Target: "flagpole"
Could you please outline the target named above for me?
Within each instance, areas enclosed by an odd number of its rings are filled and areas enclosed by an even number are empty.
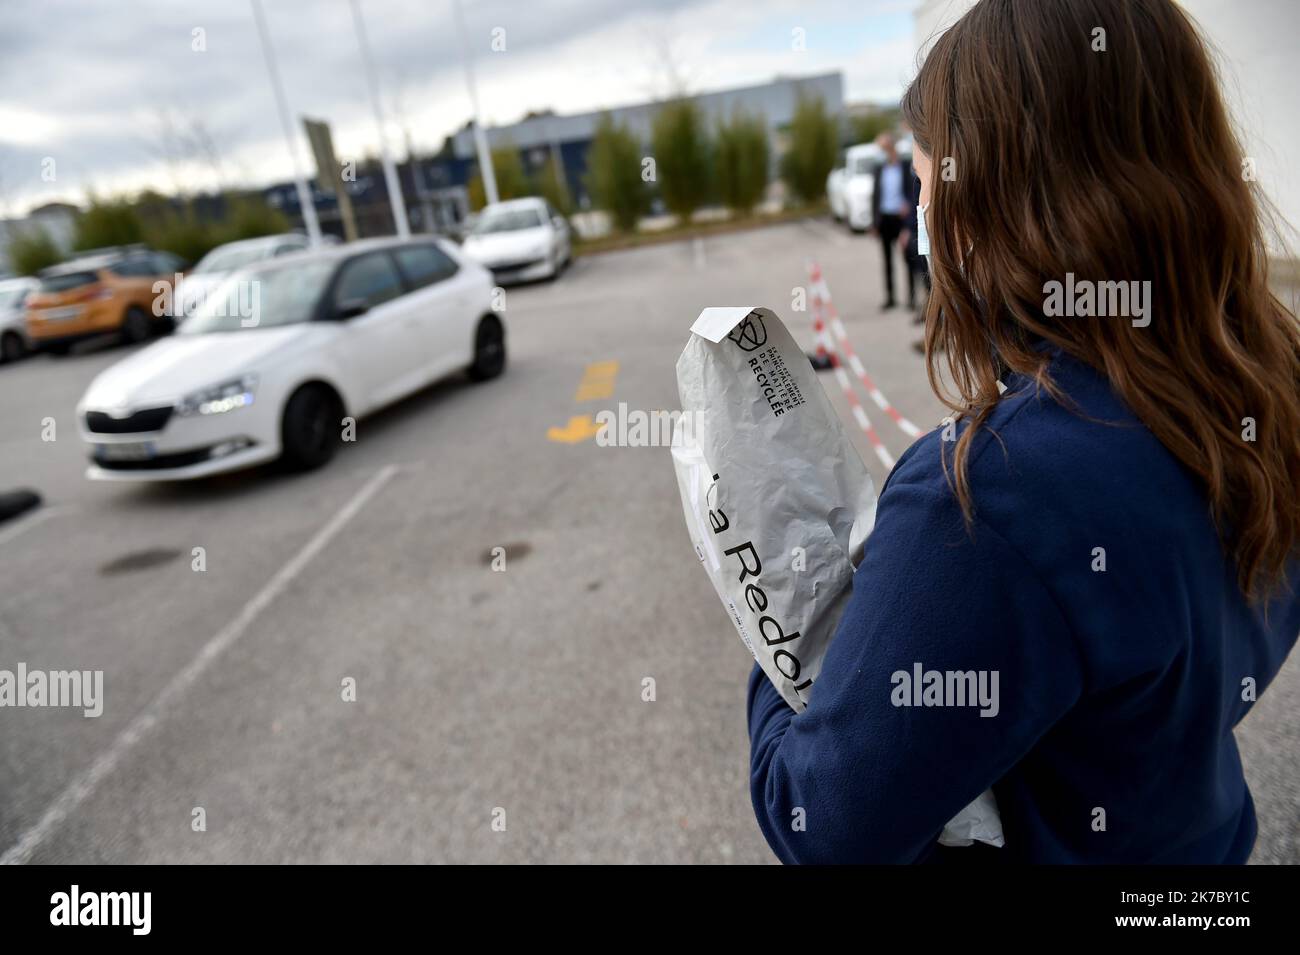
[[[388,146],[383,113],[379,95],[378,82],[360,9],[359,0],[350,0],[353,18],[363,61],[378,135],[385,178],[397,234],[403,238],[410,238],[410,229],[399,177]]]
[[[276,102],[283,133],[294,171],[294,177],[305,226],[307,230],[310,245],[315,246],[321,243],[321,232],[309,184],[304,176],[287,104],[266,25],[260,0],[250,0],[272,88]]]

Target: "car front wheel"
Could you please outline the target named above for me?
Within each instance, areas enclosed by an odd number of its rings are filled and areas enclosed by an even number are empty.
[[[6,363],[16,361],[22,358],[26,352],[26,346],[24,340],[17,332],[9,331],[0,336],[0,360]]]
[[[320,467],[333,457],[340,441],[342,409],[337,399],[327,388],[317,385],[306,385],[295,391],[286,404],[281,426],[282,462],[289,470],[304,471]]]

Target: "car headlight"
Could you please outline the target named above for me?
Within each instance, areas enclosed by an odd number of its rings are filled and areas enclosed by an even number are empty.
[[[254,401],[257,379],[255,375],[248,375],[192,393],[176,404],[175,414],[182,416],[221,414],[251,405]]]

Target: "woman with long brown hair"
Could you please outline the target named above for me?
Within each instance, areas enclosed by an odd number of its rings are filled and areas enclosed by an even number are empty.
[[[943,857],[936,840],[946,821],[988,788],[996,797],[1006,844],[981,854],[997,862],[1245,862],[1254,843],[1257,824],[1232,731],[1278,671],[1300,632],[1300,329],[1267,285],[1266,208],[1247,176],[1207,49],[1186,14],[1171,0],[982,0],[936,41],[901,105],[914,134],[923,253],[927,240],[934,287],[925,318],[930,383],[954,414],[909,450],[888,479],[847,610],[807,711],[796,717],[757,670],[749,692],[753,801],[765,837],[785,861],[925,861]],[[994,687],[992,704],[952,690]]]

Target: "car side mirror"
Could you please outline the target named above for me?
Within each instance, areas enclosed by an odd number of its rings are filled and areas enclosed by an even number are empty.
[[[365,313],[369,310],[369,305],[364,299],[356,298],[346,300],[337,304],[335,308],[335,318],[338,320],[347,320],[361,315]]]

